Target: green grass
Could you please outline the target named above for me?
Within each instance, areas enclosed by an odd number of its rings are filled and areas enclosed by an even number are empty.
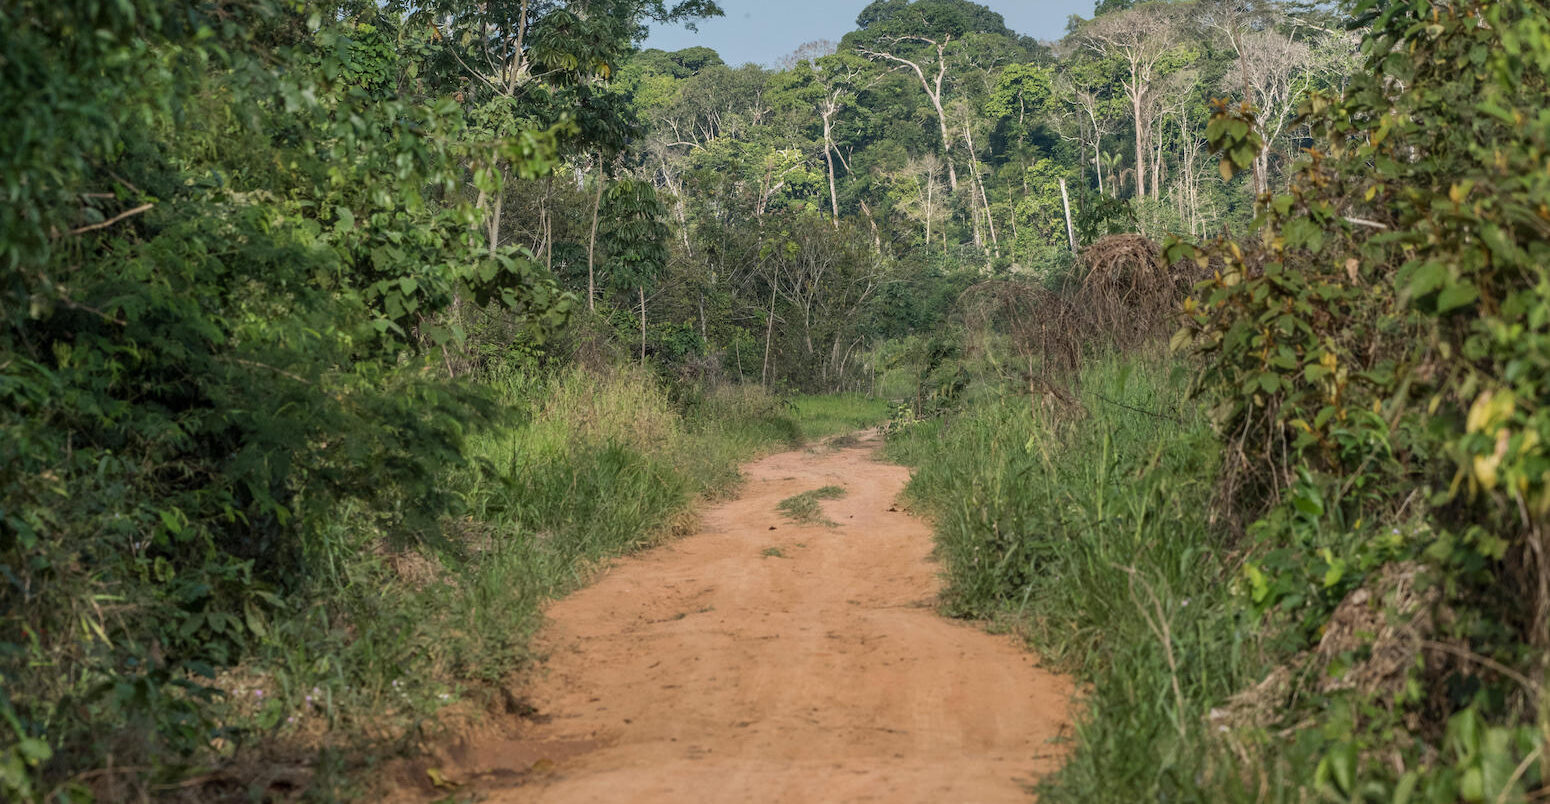
[[[815,440],[829,436],[849,433],[878,425],[888,419],[889,411],[887,402],[879,398],[869,398],[863,394],[850,393],[833,395],[803,395],[793,399],[794,415],[802,434],[806,439]]]
[[[846,490],[838,486],[830,485],[786,498],[777,505],[777,509],[793,522],[804,525],[822,525],[836,528],[839,524],[829,520],[824,514],[820,504],[820,500],[829,500],[841,498],[846,494]]]
[[[947,573],[946,607],[954,615],[994,620],[1025,635],[1046,661],[1086,682],[1075,750],[1064,769],[1044,782],[1040,798],[1050,801],[1210,801],[1234,794],[1212,769],[1206,718],[1210,704],[1224,698],[1261,670],[1250,638],[1227,594],[1229,574],[1220,558],[1229,549],[1207,519],[1217,459],[1217,444],[1203,413],[1186,399],[1183,371],[1161,360],[1132,359],[1103,361],[1084,371],[1080,388],[1087,416],[1062,420],[1034,414],[1026,396],[986,397],[947,423],[939,419],[914,426],[889,440],[889,455],[916,468],[907,494],[931,514]]]

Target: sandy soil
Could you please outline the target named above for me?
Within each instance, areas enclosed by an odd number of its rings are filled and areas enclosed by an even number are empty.
[[[750,464],[742,497],[707,511],[701,533],[618,562],[593,585],[553,605],[539,646],[550,658],[521,693],[537,711],[512,735],[488,735],[448,751],[436,771],[492,802],[1027,801],[1029,783],[1058,765],[1069,729],[1072,683],[1043,670],[1012,639],[943,618],[934,610],[939,584],[928,524],[897,509],[894,500],[909,477],[906,469],[877,461],[875,441],[853,447],[784,453]],[[822,506],[836,527],[794,525],[775,510],[781,499],[833,483],[849,493]]]

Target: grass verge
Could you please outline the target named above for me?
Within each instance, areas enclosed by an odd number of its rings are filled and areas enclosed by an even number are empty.
[[[1204,414],[1185,400],[1185,380],[1174,366],[1160,359],[1103,360],[1082,372],[1080,397],[1087,414],[1079,418],[1045,416],[1023,396],[984,397],[957,417],[917,423],[893,435],[887,448],[891,457],[916,469],[906,494],[932,516],[947,573],[946,608],[953,615],[994,620],[1023,634],[1048,663],[1079,676],[1087,688],[1073,754],[1062,771],[1043,782],[1041,799],[1051,801],[1216,800],[1205,789],[1212,753],[1203,749],[1207,702],[1227,696],[1259,667],[1248,633],[1228,599],[1221,543],[1207,519],[1219,449]]]
[[[799,422],[802,435],[807,439],[814,440],[834,435],[845,434],[875,426],[887,419],[889,415],[889,406],[885,400],[855,393],[828,395],[804,395],[795,397],[792,401],[794,418]]]

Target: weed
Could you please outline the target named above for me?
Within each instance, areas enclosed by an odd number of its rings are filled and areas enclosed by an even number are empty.
[[[822,525],[836,528],[839,524],[826,518],[819,501],[837,499],[845,495],[845,489],[839,486],[830,485],[815,490],[811,490],[782,500],[776,508],[796,524],[809,525]]]
[[[786,558],[781,548],[772,546],[764,549],[761,554],[765,557],[774,558]]]

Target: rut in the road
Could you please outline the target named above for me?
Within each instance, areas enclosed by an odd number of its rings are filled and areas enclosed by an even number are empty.
[[[525,723],[517,737],[477,741],[453,753],[439,771],[489,794],[489,801],[1026,801],[1028,784],[1059,764],[1072,694],[1070,681],[1040,669],[1014,640],[943,618],[934,610],[939,587],[929,527],[893,505],[909,472],[877,461],[875,441],[854,447],[784,453],[751,464],[742,498],[709,510],[698,534],[619,562],[594,585],[553,605],[540,646],[550,657],[525,694],[541,716]],[[793,524],[775,511],[781,499],[827,485],[842,485],[848,494],[822,504],[834,526]]]

